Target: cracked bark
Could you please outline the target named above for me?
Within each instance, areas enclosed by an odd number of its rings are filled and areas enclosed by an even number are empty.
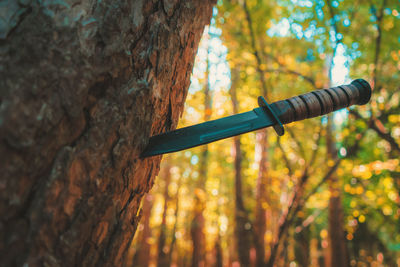
[[[183,107],[197,46],[205,25],[211,18],[213,1],[92,1],[88,0],[43,2],[29,1],[23,5],[10,0],[8,5],[10,18],[2,22],[0,36],[0,153],[0,266],[28,266],[121,265],[140,218],[140,203],[143,196],[152,186],[159,170],[160,156],[141,160],[139,156],[150,135],[175,128]]]

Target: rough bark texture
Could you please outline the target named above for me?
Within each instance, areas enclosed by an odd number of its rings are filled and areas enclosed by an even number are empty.
[[[150,260],[150,252],[151,246],[149,240],[151,237],[150,219],[153,202],[153,197],[151,194],[147,194],[144,198],[143,203],[143,212],[142,219],[140,223],[143,227],[139,237],[140,242],[139,242],[133,261],[133,266],[140,267],[145,267],[149,266]]]
[[[0,264],[4,266],[22,265],[26,263],[32,266],[121,265],[140,218],[139,204],[145,192],[150,189],[159,170],[160,156],[142,160],[139,156],[150,135],[174,128],[182,111],[195,55],[204,26],[211,18],[213,1],[180,1],[176,0],[152,1],[100,1],[90,0],[72,1],[9,1],[5,5],[7,17],[0,26],[0,156]]]

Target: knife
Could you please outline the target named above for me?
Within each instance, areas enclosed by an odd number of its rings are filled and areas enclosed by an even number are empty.
[[[371,94],[371,88],[367,81],[361,79],[357,79],[346,85],[325,89],[317,90],[287,99],[268,104],[262,96],[258,97],[258,103],[259,107],[250,111],[178,129],[157,135],[151,137],[146,147],[140,156],[143,158],[182,150],[209,143],[248,132],[272,126],[279,136],[284,134],[283,124],[289,123],[319,116],[344,108],[349,107],[355,104],[361,105],[365,104],[370,100]]]

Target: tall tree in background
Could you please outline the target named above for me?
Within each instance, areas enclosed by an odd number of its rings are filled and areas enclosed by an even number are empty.
[[[153,201],[153,196],[150,194],[146,194],[143,198],[143,213],[142,218],[140,223],[143,227],[140,233],[139,240],[133,260],[134,266],[141,267],[145,267],[149,266],[150,260],[150,251],[151,247],[150,240],[152,233],[150,226],[150,219]]]
[[[199,174],[196,189],[195,196],[194,217],[191,223],[191,229],[193,245],[192,262],[192,267],[205,266],[206,262],[205,239],[205,219],[203,214],[205,209],[205,197],[206,193],[205,189],[208,172],[208,163],[209,149],[207,144],[201,147],[201,153],[199,159]],[[205,121],[209,121],[212,113],[212,106],[209,77],[210,75],[210,63],[209,59],[210,53],[210,32],[206,34],[207,40],[207,45],[206,66],[204,84],[204,100],[203,104],[204,108],[203,119]]]
[[[330,194],[329,205],[328,223],[329,227],[329,247],[330,253],[328,262],[326,264],[333,267],[340,266],[346,267],[350,266],[349,263],[347,247],[344,229],[344,216],[342,202],[341,184],[338,176],[336,173],[332,173],[328,181]],[[333,135],[334,135],[333,128],[333,116],[328,114],[327,134],[326,132],[327,144],[327,152],[328,162],[332,162],[337,161],[337,152]]]
[[[150,135],[175,128],[184,104],[195,54],[205,24],[209,22],[214,1],[83,1],[71,5],[61,2],[28,1],[24,4],[9,1],[4,12],[9,15],[1,27],[0,87],[1,93],[0,116],[0,169],[2,174],[0,180],[0,257],[2,265],[94,266],[103,265],[121,265],[140,218],[139,206],[143,195],[151,188],[158,170],[161,156],[142,160],[139,156]]]
[[[268,136],[266,128],[257,132],[256,137],[257,141],[256,146],[256,156],[258,159],[258,174],[256,186],[256,205],[254,227],[253,231],[254,235],[254,244],[256,251],[256,266],[264,266],[265,258],[265,242],[264,238],[266,230],[266,205],[269,204],[267,188],[270,183],[268,180]],[[246,17],[248,30],[250,37],[250,45],[255,59],[256,65],[255,67],[257,71],[261,87],[260,94],[268,100],[268,92],[265,74],[262,68],[262,61],[260,51],[257,46],[256,37],[253,26],[253,24],[249,8],[247,5],[247,1],[243,1],[243,7]]]
[[[242,162],[242,152],[240,140],[240,136],[235,136],[233,139],[233,144],[232,151],[234,159],[235,191],[235,244],[240,263],[242,266],[250,266],[250,252],[251,240],[250,235],[251,225],[248,217],[248,213],[245,207],[243,197]],[[239,112],[239,106],[236,92],[239,81],[240,69],[232,69],[232,82],[230,90],[231,100],[233,108],[233,113],[236,114]]]
[[[163,179],[164,185],[164,195],[163,193],[164,201],[163,210],[161,223],[160,228],[160,232],[158,240],[158,248],[157,267],[165,267],[169,266],[168,253],[168,247],[166,243],[167,225],[166,221],[168,209],[168,204],[170,200],[169,193],[168,189],[171,181],[171,167],[169,163],[165,162],[164,166],[164,170],[161,172],[164,174],[159,177]]]

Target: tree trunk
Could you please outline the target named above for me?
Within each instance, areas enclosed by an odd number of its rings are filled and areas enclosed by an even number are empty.
[[[182,177],[179,177],[178,184],[178,189],[175,196],[175,212],[174,214],[175,220],[172,232],[172,238],[169,249],[168,256],[168,265],[166,266],[171,266],[172,261],[172,257],[176,241],[176,237],[178,225],[179,205],[179,198],[181,187],[182,181]]]
[[[250,266],[250,235],[251,225],[249,221],[247,211],[244,206],[243,198],[242,181],[242,154],[240,140],[240,136],[235,136],[233,139],[233,149],[235,177],[235,218],[236,222],[235,227],[236,247],[239,258],[240,264],[243,266]],[[232,83],[230,91],[231,98],[233,109],[234,114],[238,113],[239,109],[236,92],[236,88],[239,78],[239,70],[235,69],[236,70],[232,70]]]
[[[168,190],[171,179],[171,168],[168,164],[168,163],[164,165],[164,169],[163,173],[164,173],[161,177],[164,181],[165,185],[164,192],[164,204],[163,208],[162,221],[160,227],[160,232],[158,240],[158,249],[157,266],[160,267],[165,267],[169,266],[168,263],[168,258],[166,240],[166,234],[167,228],[166,219],[167,215],[169,198],[169,194]]]
[[[201,154],[199,160],[199,178],[197,182],[195,205],[194,206],[194,216],[191,225],[191,230],[193,246],[192,261],[192,267],[204,266],[206,265],[205,236],[205,219],[203,213],[205,209],[205,187],[208,171],[208,156],[209,152],[207,144],[202,147]],[[208,43],[205,74],[204,97],[204,106],[203,121],[209,121],[212,113],[212,106],[209,82],[209,61],[210,47]]]
[[[300,232],[295,232],[294,236],[295,246],[295,258],[299,264],[301,266],[305,267],[310,266],[310,255],[311,251],[310,240],[310,227],[308,226],[303,228],[302,228]],[[302,220],[298,220],[297,223],[298,223],[298,227],[301,227]]]
[[[268,137],[266,129],[263,129],[257,132],[257,137],[256,152],[259,159],[258,166],[259,164],[259,171],[257,180],[256,195],[256,204],[254,230],[254,242],[256,253],[256,266],[260,267],[265,265],[265,249],[264,238],[266,230],[266,214],[265,203],[270,204],[267,198],[268,194],[265,187],[269,185],[268,178]],[[256,68],[260,81],[262,96],[268,99],[268,87],[264,72],[262,68],[262,61],[261,56],[262,52],[258,49],[256,35],[253,28],[251,13],[246,0],[243,0],[243,8],[245,12],[250,38],[250,43],[253,54],[256,60]],[[267,64],[269,62],[263,62]]]
[[[256,191],[256,206],[254,228],[254,237],[256,253],[256,266],[260,267],[265,265],[265,249],[264,238],[266,230],[266,211],[265,204],[271,202],[267,199],[269,194],[266,192],[266,188],[269,184],[267,175],[268,155],[268,139],[267,132],[265,129],[257,132],[257,136],[256,152],[259,158],[259,171],[257,180]]]
[[[215,242],[214,248],[215,256],[215,262],[213,266],[218,267],[222,267],[223,265],[223,254],[221,244],[221,239],[219,231],[218,234],[217,238]]]
[[[194,210],[195,215],[191,223],[191,236],[193,245],[192,258],[192,267],[201,267],[205,266],[205,236],[203,231],[205,223],[205,220],[202,212],[203,210],[204,200],[201,194],[196,194],[195,201],[195,212]]]
[[[329,205],[329,213],[328,217],[329,225],[329,238],[330,260],[330,266],[334,267],[339,266],[344,266],[342,267],[350,266],[349,263],[348,254],[345,235],[343,223],[344,220],[343,215],[343,209],[341,199],[341,194],[340,185],[338,178],[336,174],[331,174],[329,181],[330,196]],[[332,121],[333,119],[332,115],[328,115],[327,136],[327,147],[328,157],[332,162],[337,159],[337,153],[333,137],[333,128]]]
[[[32,266],[121,265],[140,218],[139,204],[144,194],[149,191],[159,170],[160,156],[144,159],[139,157],[150,135],[175,128],[183,108],[197,47],[205,25],[211,18],[213,0],[203,1],[94,1],[84,0],[80,2],[32,1],[21,2],[9,1],[5,12],[12,15],[1,27],[0,92],[0,257],[2,266],[27,265]]]
[[[150,260],[150,250],[151,246],[149,242],[149,239],[151,236],[150,219],[153,200],[153,195],[147,194],[143,199],[144,203],[143,204],[143,211],[142,220],[140,224],[143,225],[143,230],[141,231],[137,249],[133,261],[134,266],[141,267],[145,267],[149,266]]]

